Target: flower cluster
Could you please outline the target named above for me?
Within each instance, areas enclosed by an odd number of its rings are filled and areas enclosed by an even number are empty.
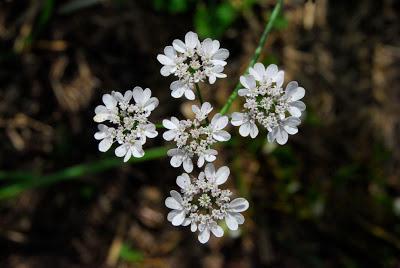
[[[180,191],[171,190],[164,204],[171,210],[166,219],[175,226],[190,226],[192,232],[198,231],[198,239],[202,244],[208,241],[211,233],[217,237],[223,237],[224,231],[220,224],[224,221],[229,230],[236,230],[245,220],[241,213],[248,209],[249,203],[245,198],[233,198],[233,193],[227,189],[221,189],[221,185],[226,182],[230,174],[229,168],[224,166],[216,170],[213,163],[219,154],[214,148],[216,143],[230,140],[231,136],[225,129],[229,122],[228,116],[217,113],[211,117],[212,107],[210,103],[202,101],[199,83],[207,81],[212,84],[219,78],[227,77],[223,72],[230,51],[221,48],[218,40],[206,39],[200,42],[196,33],[188,32],[184,41],[174,40],[172,46],[165,47],[164,53],[157,56],[158,61],[165,66],[160,69],[163,76],[173,75],[178,79],[170,84],[172,98],[179,98],[183,96],[190,100],[195,100],[194,88],[196,88],[201,106],[191,105],[195,118],[180,120],[175,117],[163,120],[162,125],[166,129],[162,137],[167,141],[174,141],[175,147],[167,151],[171,166],[177,168],[182,166],[185,172],[175,179]],[[238,127],[241,136],[254,138],[258,135],[260,126],[268,130],[268,139],[271,143],[276,140],[278,144],[285,144],[289,136],[298,133],[297,126],[301,123],[300,118],[307,106],[301,101],[306,91],[294,81],[289,82],[283,89],[284,73],[275,65],[270,65],[266,68],[260,62],[249,69],[249,74],[239,78],[243,88],[237,93],[245,99],[242,112],[234,112],[231,116],[231,124]],[[120,144],[115,150],[116,157],[124,157],[125,163],[131,156],[140,157],[144,156],[143,146],[148,138],[153,138],[158,135],[155,125],[148,120],[151,113],[158,105],[158,99],[152,96],[150,89],[135,88],[122,94],[116,91],[103,96],[104,105],[96,106],[94,121],[100,123],[94,139],[100,140],[99,150],[104,152],[110,149],[114,142]],[[191,175],[196,165],[201,170],[197,176]],[[104,125],[107,120],[111,125]]]
[[[223,236],[224,230],[219,224],[223,219],[230,230],[237,230],[239,225],[244,223],[244,217],[239,213],[246,210],[250,204],[243,198],[232,199],[232,191],[219,188],[227,180],[230,173],[229,168],[225,166],[220,168],[216,172],[213,163],[219,153],[212,147],[218,142],[228,141],[232,136],[224,129],[229,122],[228,117],[217,113],[209,120],[209,116],[213,109],[210,103],[206,102],[199,107],[192,104],[192,110],[195,116],[193,119],[180,120],[175,117],[163,120],[163,126],[167,129],[163,134],[163,138],[167,141],[172,141],[176,144],[175,148],[169,150],[167,154],[171,157],[170,162],[173,167],[183,166],[185,173],[177,177],[177,183],[180,188],[180,193],[174,190],[170,192],[170,196],[165,201],[166,206],[172,210],[168,215],[167,219],[175,226],[191,226],[192,232],[199,231],[198,240],[202,243],[206,243],[209,239],[211,233],[218,237]],[[190,100],[195,100],[194,87],[208,78],[208,83],[213,84],[219,78],[227,77],[222,73],[229,54],[228,50],[220,48],[220,43],[216,40],[206,39],[200,43],[197,34],[189,31],[185,37],[185,42],[178,40],[173,40],[173,46],[166,46],[163,54],[159,54],[157,58],[160,63],[164,65],[161,69],[161,75],[168,76],[172,74],[179,78],[170,85],[172,97],[177,98],[184,96]],[[202,168],[206,162],[205,168],[196,177],[189,174],[193,172],[195,162],[198,168]]]
[[[203,82],[208,78],[208,82],[211,84],[215,83],[216,78],[223,78],[227,76],[222,73],[226,64],[226,60],[229,55],[229,51],[220,47],[219,41],[210,39],[208,38],[201,42],[200,42],[196,33],[188,32],[185,36],[185,42],[177,39],[173,41],[172,46],[165,47],[164,54],[160,54],[156,57],[160,63],[164,65],[160,71],[163,76],[168,76],[172,74],[179,79],[170,84],[171,94],[174,98],[179,98],[183,96],[190,100],[195,100],[195,95],[193,90],[196,83]]]
[[[275,139],[278,144],[284,145],[288,139],[288,134],[292,135],[298,132],[297,126],[302,122],[299,119],[306,106],[300,99],[304,98],[305,92],[304,88],[298,86],[297,81],[292,81],[288,83],[285,89],[283,89],[284,75],[284,71],[279,71],[277,65],[271,64],[266,69],[262,63],[256,63],[253,68],[249,68],[249,75],[241,76],[240,80],[244,88],[240,89],[238,94],[246,99],[241,113],[237,112],[233,113],[231,121],[232,125],[236,126],[240,126],[239,133],[244,137],[250,136],[251,138],[255,138],[259,132],[257,124],[268,130],[268,141],[272,143]]]
[[[176,183],[180,188],[180,193],[174,190],[170,192],[170,196],[165,201],[166,206],[173,210],[168,214],[167,219],[175,226],[189,226],[192,232],[199,231],[198,240],[202,243],[206,243],[210,237],[210,232],[217,237],[222,237],[224,233],[223,228],[217,224],[224,219],[227,226],[230,230],[237,230],[239,225],[244,223],[244,217],[239,213],[248,209],[249,205],[248,201],[243,198],[238,198],[231,200],[232,192],[229,190],[223,190],[218,187],[227,181],[230,172],[229,168],[225,166],[221,167],[216,172],[214,164],[210,163],[205,166],[204,172],[200,172],[199,176],[195,178],[185,173],[177,177]]]
[[[131,156],[138,157],[142,157],[144,154],[142,147],[146,142],[146,138],[155,138],[158,134],[155,125],[148,120],[149,115],[157,107],[159,102],[157,98],[151,96],[151,90],[147,88],[144,90],[140,87],[135,87],[132,91],[128,90],[123,95],[119,92],[114,91],[110,94],[103,95],[103,101],[104,105],[100,105],[96,107],[95,112],[94,121],[100,123],[108,121],[113,125],[111,127],[104,124],[98,124],[98,132],[95,133],[95,139],[100,140],[99,149],[102,152],[107,152],[115,141],[120,145],[115,149],[115,155],[119,157],[124,157],[124,162],[128,161]],[[135,104],[130,103],[133,97]]]
[[[192,158],[197,157],[197,166],[202,167],[206,161],[211,162],[216,159],[217,151],[210,147],[219,141],[228,141],[231,136],[227,131],[223,130],[229,122],[228,117],[216,113],[209,124],[207,120],[208,115],[213,109],[209,102],[204,102],[200,109],[197,105],[192,105],[192,110],[195,114],[195,118],[192,120],[188,119],[184,120],[179,120],[175,117],[171,117],[171,120],[165,119],[163,121],[163,126],[168,130],[163,134],[163,138],[168,141],[172,141],[176,142],[176,148],[168,150],[168,154],[171,158],[170,164],[174,167],[178,167],[182,165],[185,171],[190,173],[193,169],[193,163]]]

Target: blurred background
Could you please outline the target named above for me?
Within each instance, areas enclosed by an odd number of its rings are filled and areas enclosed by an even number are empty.
[[[124,91],[138,85],[151,88],[160,101],[160,107],[151,115],[154,123],[173,115],[188,116],[191,103],[170,98],[169,85],[173,78],[162,78],[156,56],[176,38],[182,39],[188,30],[197,31],[201,37],[217,38],[231,53],[226,70],[228,79],[221,79],[212,87],[202,86],[204,97],[217,107],[222,107],[247,65],[275,3],[271,0],[30,0],[1,0],[0,8],[0,267],[252,267],[400,267],[400,35],[400,2],[395,0],[371,1],[286,0],[259,60],[266,64],[275,63],[286,71],[286,81],[297,80],[306,90],[307,112],[298,134],[291,137],[285,146],[267,145],[265,133],[254,140],[241,138],[232,127],[233,141],[221,146],[217,166],[228,165],[232,172],[227,186],[250,201],[250,209],[245,213],[246,221],[238,233],[226,233],[222,239],[211,239],[208,245],[202,246],[188,228],[176,228],[166,221],[167,209],[163,202],[171,189],[176,189],[175,178],[183,170],[170,167],[160,136],[145,145],[150,151],[148,161],[124,164],[110,152],[101,154],[93,137],[97,126],[92,120],[95,106],[101,103],[101,95],[115,89]],[[239,98],[230,111],[241,109]]]

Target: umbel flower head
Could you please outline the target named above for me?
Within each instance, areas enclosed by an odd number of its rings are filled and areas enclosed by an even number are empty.
[[[193,171],[193,158],[197,157],[197,166],[202,167],[206,161],[211,162],[216,159],[217,151],[211,148],[213,144],[219,141],[225,141],[229,140],[231,136],[227,131],[223,130],[229,122],[228,117],[216,113],[209,124],[206,119],[213,108],[208,102],[204,102],[200,109],[196,104],[191,107],[196,116],[193,120],[188,119],[184,120],[179,120],[175,117],[171,117],[171,120],[165,119],[163,121],[163,126],[168,130],[163,133],[163,138],[168,141],[175,141],[177,148],[171,149],[167,152],[171,158],[170,162],[173,167],[178,167],[182,165],[185,171],[189,173]]]
[[[210,163],[206,165],[204,172],[199,173],[198,178],[194,178],[185,173],[177,177],[176,183],[180,188],[180,193],[174,190],[170,191],[170,196],[165,201],[166,206],[173,210],[168,214],[167,219],[175,226],[190,226],[192,232],[199,231],[198,240],[202,243],[206,243],[210,237],[210,233],[217,237],[222,237],[224,233],[223,228],[217,224],[221,221],[225,220],[227,227],[232,230],[237,230],[239,225],[244,223],[244,217],[240,212],[247,210],[249,206],[248,200],[241,198],[232,199],[232,192],[229,190],[223,190],[218,187],[228,180],[230,172],[229,168],[224,166],[215,171],[214,164]]]
[[[164,65],[161,69],[160,73],[164,76],[174,75],[178,79],[170,84],[171,94],[174,98],[179,98],[183,96],[190,100],[195,100],[195,95],[193,90],[196,83],[207,81],[211,84],[215,83],[216,78],[223,78],[227,76],[222,73],[226,64],[226,60],[229,55],[229,50],[221,48],[218,40],[206,39],[200,43],[197,33],[189,32],[185,36],[185,41],[174,39],[172,46],[165,47],[164,54],[160,54],[156,57],[160,63]]]
[[[104,105],[100,105],[96,107],[95,112],[94,121],[100,123],[107,121],[112,125],[98,124],[98,132],[95,133],[95,139],[100,140],[99,149],[102,152],[107,152],[115,141],[120,145],[114,150],[117,157],[124,157],[124,162],[128,161],[131,156],[141,158],[144,154],[142,147],[146,142],[146,138],[155,138],[158,134],[154,124],[147,120],[152,111],[157,107],[159,102],[157,98],[151,96],[151,90],[147,88],[144,90],[140,87],[135,87],[132,91],[128,90],[123,94],[114,91],[110,94],[103,95],[103,101]],[[135,103],[131,103],[132,97]]]
[[[284,76],[284,72],[279,70],[275,64],[271,64],[266,69],[262,63],[256,63],[253,68],[249,68],[249,75],[240,77],[241,84],[245,87],[238,91],[238,95],[245,97],[245,104],[241,113],[236,112],[232,114],[231,124],[235,126],[240,126],[239,131],[240,135],[245,137],[250,135],[251,138],[255,138],[259,132],[257,124],[268,130],[268,141],[272,142],[276,140],[278,144],[284,145],[288,139],[288,134],[292,135],[298,132],[297,126],[301,123],[299,117],[306,108],[305,104],[301,101],[305,94],[304,88],[298,86],[297,81],[292,81],[288,83],[285,89],[283,89]]]

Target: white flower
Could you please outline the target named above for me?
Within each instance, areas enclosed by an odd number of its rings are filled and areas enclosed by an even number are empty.
[[[110,94],[103,95],[103,105],[96,106],[94,120],[96,122],[102,122],[109,121],[113,126],[109,127],[104,124],[98,126],[99,131],[95,133],[95,139],[100,140],[99,149],[102,152],[109,150],[113,143],[116,142],[120,145],[115,150],[115,155],[119,157],[124,157],[125,162],[129,160],[131,156],[138,157],[142,157],[144,154],[142,147],[146,142],[146,138],[155,138],[158,134],[154,124],[148,121],[148,117],[151,113],[159,104],[158,99],[151,96],[151,89],[143,89],[139,87],[135,87],[132,91],[128,90],[124,94],[114,91]],[[131,104],[132,97],[135,103]]]
[[[190,86],[186,83],[180,80],[179,80],[171,83],[170,87],[171,91],[171,96],[175,98],[179,98],[183,96],[183,95],[189,100],[193,100],[195,99],[195,95],[193,91],[191,86]]]
[[[245,75],[247,76],[241,76],[240,79],[241,84],[246,88],[240,89],[239,88],[238,95],[241,96],[249,96],[253,97],[257,96],[258,92],[258,87],[257,89],[256,81],[254,77],[250,75]]]
[[[211,232],[215,237],[222,237],[224,233],[223,229],[218,223],[224,220],[229,229],[233,230],[237,230],[239,225],[244,223],[244,217],[239,213],[248,209],[249,205],[248,201],[243,198],[238,198],[231,200],[232,192],[228,190],[223,190],[219,188],[228,178],[230,173],[229,168],[225,166],[216,170],[213,164],[210,163],[206,165],[204,172],[201,172],[197,178],[191,177],[185,173],[177,177],[176,183],[180,188],[180,193],[174,190],[170,192],[170,196],[165,201],[165,205],[172,210],[166,218],[175,226],[189,226],[192,232],[199,231],[198,239],[201,243],[205,243],[209,240]]]
[[[254,119],[250,118],[247,113],[243,113],[235,112],[232,115],[231,124],[235,126],[240,126],[239,131],[240,135],[244,137],[246,137],[250,135],[251,138],[255,138],[258,134],[259,131]]]
[[[197,120],[202,121],[207,118],[208,114],[213,110],[213,108],[210,103],[206,102],[202,104],[201,108],[195,105],[192,105],[192,110],[195,115]]]
[[[172,141],[176,142],[176,148],[168,150],[168,154],[171,158],[170,162],[173,167],[179,167],[182,165],[185,171],[190,173],[193,169],[193,158],[197,156],[197,166],[202,167],[206,161],[211,162],[216,159],[217,151],[211,148],[213,144],[219,141],[227,141],[232,137],[227,131],[223,130],[229,122],[228,117],[216,113],[208,125],[206,121],[208,115],[213,109],[209,102],[205,102],[200,108],[194,105],[191,107],[196,116],[193,120],[179,120],[172,116],[170,120],[166,119],[163,120],[163,126],[168,130],[163,133],[163,138],[168,141]]]
[[[223,130],[227,125],[229,121],[228,117],[220,114],[215,114],[211,121],[210,127],[212,132],[212,136],[215,140],[220,141],[226,141],[230,140],[231,136],[227,131]]]
[[[160,71],[163,76],[174,75],[178,80],[171,83],[170,87],[172,97],[177,98],[184,96],[190,100],[196,99],[193,90],[196,83],[203,82],[208,78],[208,82],[211,84],[215,83],[217,78],[224,78],[227,76],[223,72],[226,61],[229,55],[229,51],[220,47],[220,43],[216,40],[206,39],[200,43],[197,34],[189,31],[185,36],[185,42],[177,39],[173,41],[172,46],[165,47],[164,54],[158,54],[157,59],[163,66]]]
[[[291,116],[292,117],[285,118],[284,120],[280,121],[279,125],[275,127],[272,131],[268,133],[268,142],[272,142],[276,139],[277,143],[281,145],[285,144],[287,142],[288,138],[288,134],[293,135],[297,133],[298,132],[298,128],[297,127],[301,122],[299,118]]]
[[[96,140],[101,140],[101,141],[98,146],[99,150],[99,151],[104,152],[108,151],[109,149],[112,145],[114,141],[114,138],[115,134],[114,135],[115,130],[114,128],[110,128],[103,124],[99,124],[98,127],[99,131],[95,133],[95,135],[94,136]]]
[[[276,140],[280,144],[286,143],[288,138],[288,134],[292,135],[298,132],[297,127],[300,123],[299,117],[306,107],[300,99],[304,97],[305,93],[304,88],[298,86],[298,83],[294,81],[288,83],[285,90],[282,87],[284,80],[284,72],[279,70],[277,66],[273,64],[266,68],[260,63],[256,63],[253,68],[249,69],[249,75],[241,76],[240,80],[244,88],[238,90],[238,94],[246,99],[241,113],[236,112],[232,114],[231,124],[235,126],[239,126],[239,132],[241,136],[255,138],[259,132],[258,125],[260,125],[268,131],[268,141],[272,142]]]
[[[273,64],[269,65],[266,69],[265,66],[261,63],[257,63],[251,68],[249,68],[249,73],[262,85],[267,87],[272,86],[278,87],[278,88],[282,87],[284,80],[284,71],[279,71],[277,65]]]
[[[303,98],[305,94],[305,92],[304,88],[298,86],[298,84],[296,81],[292,81],[287,84],[285,91],[285,95],[283,97],[286,101],[288,106],[287,109],[288,111],[292,116],[299,117],[301,116],[302,110],[303,112],[306,108],[305,104],[301,101],[298,101]]]

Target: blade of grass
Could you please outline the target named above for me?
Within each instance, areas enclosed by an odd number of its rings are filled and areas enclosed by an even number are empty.
[[[253,66],[257,61],[261,53],[266,41],[269,34],[273,28],[274,25],[277,19],[279,14],[282,10],[283,0],[278,0],[278,1],[274,8],[272,12],[269,20],[265,27],[256,49],[253,55],[249,64],[246,69],[245,74],[248,72],[249,68]],[[234,90],[229,97],[227,101],[220,111],[221,114],[223,115],[227,113],[236,98],[237,98],[239,89],[241,88],[241,84],[240,81],[239,81]]]
[[[13,184],[0,189],[0,200],[1,200],[13,197],[28,189],[45,186],[51,184],[63,181],[77,179],[83,176],[97,173],[117,167],[123,163],[121,159],[113,157],[96,161],[94,162],[83,164],[73,166],[51,174],[43,176],[29,175],[29,179],[20,180]],[[141,158],[132,158],[127,163],[137,163],[160,158],[166,156],[168,148],[164,147],[158,147],[147,150],[145,155]],[[15,179],[21,179],[22,173],[12,172],[8,173],[1,170],[0,175],[0,181],[13,175]]]

